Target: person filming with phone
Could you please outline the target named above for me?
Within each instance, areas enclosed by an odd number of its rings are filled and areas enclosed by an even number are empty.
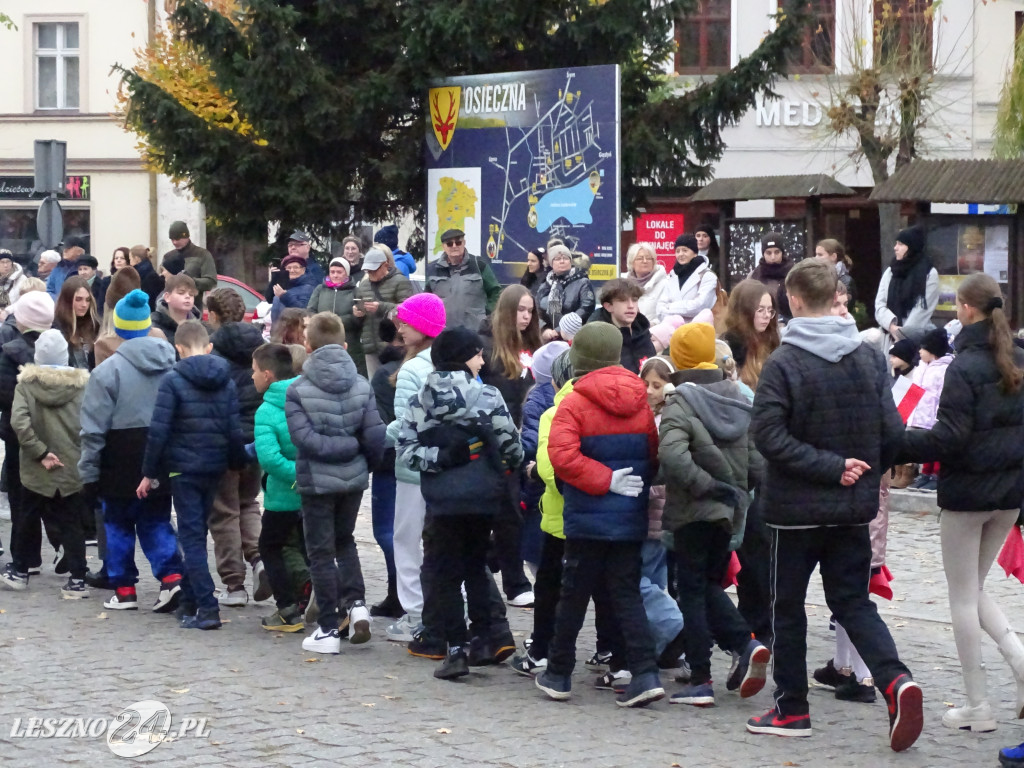
[[[361,330],[358,337],[362,346],[368,376],[372,377],[379,366],[379,355],[389,344],[380,338],[380,320],[391,316],[397,306],[413,294],[412,284],[395,266],[392,255],[375,245],[365,255],[362,267],[364,277],[358,284],[352,311],[353,316],[361,323]]]

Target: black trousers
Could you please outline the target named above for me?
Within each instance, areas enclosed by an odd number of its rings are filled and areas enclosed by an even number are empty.
[[[711,680],[710,664],[713,641],[717,640],[727,650],[742,652],[748,645],[751,635],[750,629],[720,584],[730,561],[729,543],[731,534],[721,523],[693,522],[674,531],[678,593],[677,601],[683,616],[685,630],[685,653],[692,672],[691,683],[698,684]]]
[[[64,557],[71,576],[76,579],[84,579],[86,571],[86,561],[84,537],[82,522],[86,507],[80,493],[62,497],[59,493],[51,498],[22,488],[20,493],[21,511],[24,516],[42,522],[50,539],[60,541],[64,548]],[[39,556],[39,540],[30,535],[24,541],[21,534],[27,529],[19,528],[13,537],[11,548],[15,571],[25,572],[31,559]]]
[[[515,472],[507,476],[507,484],[506,493],[498,507],[492,522],[494,548],[493,555],[502,575],[502,588],[507,598],[511,599],[531,589],[530,584],[525,574],[521,550],[523,520],[520,505],[520,487],[519,474]]]
[[[535,659],[545,659],[548,655],[550,641],[553,633],[562,577],[562,562],[565,546],[565,540],[542,532],[541,551],[534,586],[535,601],[534,606],[534,621],[530,654]]]
[[[571,675],[576,659],[576,642],[591,596],[601,595],[607,598],[617,628],[629,671],[635,676],[657,670],[655,647],[648,625],[639,587],[641,572],[641,541],[609,541],[566,539],[560,599],[556,611],[555,625],[548,656],[548,668],[553,674]]]
[[[292,540],[293,533],[297,532],[299,542],[303,540],[302,512],[297,511],[265,511],[262,517],[262,524],[259,539],[259,550],[270,583],[277,608],[282,609],[297,605],[298,599],[284,556],[284,549]],[[302,545],[303,555],[305,549]]]
[[[786,716],[808,714],[806,651],[807,622],[805,608],[807,586],[815,566],[819,567],[827,604],[835,618],[847,632],[856,649],[871,672],[877,687],[883,692],[895,678],[910,671],[900,660],[889,630],[869,597],[871,550],[868,525],[820,527],[803,529],[770,529],[774,679],[776,686],[774,697],[780,713]]]
[[[769,580],[771,555],[769,530],[763,521],[760,498],[755,498],[748,511],[743,542],[737,553],[741,568],[737,578],[738,609],[757,639],[767,647],[771,648],[770,584]]]
[[[441,621],[441,635],[450,647],[466,645],[470,639],[465,619],[466,608],[477,633],[484,637],[490,637],[490,587],[487,571],[487,557],[493,518],[487,514],[472,515],[437,515],[432,517],[430,524],[436,537],[438,553],[437,567],[433,581],[431,598],[436,605]],[[467,602],[463,602],[461,587],[464,582]]]
[[[42,525],[38,514],[26,513],[22,502],[23,488],[20,476],[20,445],[16,439],[4,440],[5,448],[5,463],[8,499],[11,512],[11,541],[10,548],[12,560],[17,571],[24,573],[31,567],[40,567],[41,561]],[[48,532],[48,537],[55,546],[59,546],[59,531]]]

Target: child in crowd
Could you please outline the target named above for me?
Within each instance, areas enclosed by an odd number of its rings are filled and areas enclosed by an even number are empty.
[[[162,469],[146,498],[138,498],[135,491],[143,477],[142,464],[159,387],[165,374],[175,366],[175,352],[165,340],[152,335],[148,296],[141,290],[132,290],[111,309],[115,331],[121,342],[111,356],[93,370],[86,387],[81,412],[81,453],[79,471],[87,499],[102,499],[107,546],[105,569],[109,586],[116,591],[103,605],[110,610],[137,610],[138,604],[136,589],[135,542],[137,536],[155,577],[160,581],[160,591],[152,610],[161,614],[176,610],[180,596],[183,565],[171,519],[170,481]]]
[[[263,402],[256,411],[254,424],[255,448],[260,466],[266,474],[266,488],[264,494],[264,512],[259,540],[259,549],[277,607],[273,614],[262,619],[263,629],[290,632],[301,631],[304,626],[303,619],[284,558],[284,548],[295,530],[302,536],[301,498],[295,489],[296,481],[295,465],[296,451],[290,437],[285,412],[286,390],[297,378],[293,373],[291,352],[286,345],[266,344],[257,348],[252,354],[251,375],[256,391],[262,395]],[[216,290],[210,296],[211,305],[215,300]]]
[[[918,351],[913,341],[905,338],[898,341],[889,349],[889,361],[894,380],[900,376],[911,376],[919,361]]]
[[[907,420],[907,428],[930,429],[935,425],[946,372],[953,356],[946,330],[942,328],[936,328],[924,335],[919,348],[920,363],[914,370],[912,376],[913,383],[922,387],[926,391]],[[937,491],[938,483],[939,462],[922,463],[920,474],[907,489],[928,492]]]
[[[754,391],[745,383],[740,380],[737,362],[728,343],[721,339],[717,339],[715,343],[716,353],[715,363],[723,372],[725,379],[734,382],[749,403],[752,403],[754,398]]]
[[[558,336],[564,341],[571,345],[575,336],[582,327],[582,321],[577,313],[573,312],[562,317],[558,325]]]
[[[892,464],[904,433],[884,361],[869,344],[862,344],[853,320],[830,316],[838,278],[832,265],[810,258],[794,266],[784,281],[793,315],[780,346],[764,364],[755,398],[751,434],[767,465],[763,486],[764,518],[771,529],[774,681],[776,685],[774,709],[747,722],[749,732],[788,736],[811,735],[806,659],[806,588],[816,565],[820,568],[827,602],[872,673],[873,680],[886,699],[889,718],[889,743],[894,752],[907,749],[917,740],[923,726],[922,693],[897,654],[896,646],[867,591],[872,557],[868,524],[877,514],[881,473]]]
[[[22,486],[19,460],[20,448],[16,435],[11,427],[11,413],[19,368],[33,361],[35,344],[40,334],[53,326],[55,306],[49,295],[41,292],[31,292],[21,296],[13,306],[16,327],[14,335],[0,347],[0,437],[5,443],[5,466],[9,504],[11,512],[11,560],[0,575],[0,580],[9,587],[20,588],[26,583],[28,576],[38,574],[41,563],[41,523],[38,515],[24,509],[22,503]]]
[[[601,321],[609,323],[619,329],[623,339],[620,361],[622,366],[633,373],[638,373],[643,362],[657,353],[651,337],[651,322],[639,312],[639,299],[643,296],[644,290],[634,279],[616,278],[605,283],[600,293],[601,308],[594,313],[588,322]]]
[[[359,375],[346,349],[344,326],[337,315],[324,311],[311,317],[306,330],[306,346],[309,356],[303,367],[303,374],[287,388],[285,410],[289,434],[296,449],[296,488],[300,493],[305,542],[319,614],[317,629],[302,642],[303,650],[333,654],[340,653],[341,627],[351,627],[351,643],[360,644],[370,640],[370,616],[365,604],[365,589],[353,532],[363,492],[369,486],[369,474],[384,455],[384,431],[368,381]]]
[[[198,293],[195,282],[191,276],[181,271],[175,274],[168,274],[165,280],[163,297],[151,317],[152,326],[162,331],[167,341],[176,348],[175,335],[180,325],[190,319],[199,319],[199,313],[194,311],[196,297]]]
[[[576,336],[569,356],[579,378],[557,409],[552,423],[548,448],[555,475],[563,483],[565,546],[563,582],[546,671],[535,677],[536,686],[554,700],[565,700],[571,696],[571,673],[575,663],[575,643],[591,596],[597,591],[606,594],[619,627],[628,627],[621,637],[632,678],[628,688],[616,700],[620,706],[643,706],[665,696],[659,680],[654,647],[640,596],[640,551],[647,534],[648,484],[656,473],[658,434],[642,380],[619,365],[622,342],[620,330],[607,322],[588,323]]]
[[[138,498],[146,498],[162,474],[169,473],[173,502],[177,514],[178,534],[184,556],[185,570],[181,585],[179,612],[182,627],[212,630],[222,626],[207,557],[207,523],[221,475],[229,468],[239,468],[245,463],[244,442],[240,428],[238,397],[225,360],[210,354],[212,348],[206,328],[197,320],[185,320],[175,330],[175,348],[181,360],[161,381],[150,426],[142,468],[143,478],[136,491]]]
[[[82,486],[77,467],[80,452],[79,415],[89,372],[68,367],[68,345],[60,331],[52,329],[41,333],[35,344],[34,364],[25,364],[18,377],[11,413],[11,424],[20,445],[20,469],[23,488],[22,503],[26,515],[40,518],[52,540],[60,541],[64,554],[64,566],[71,574],[61,590],[62,597],[69,599],[90,597],[85,583],[86,563],[82,519],[86,508],[82,496]],[[25,589],[27,577],[23,580],[0,581],[6,587]],[[12,540],[12,552],[25,549],[22,542]]]
[[[427,524],[436,540],[438,565],[429,599],[436,602],[448,655],[433,675],[440,679],[453,679],[469,674],[467,615],[459,586],[465,583],[469,615],[476,633],[483,638],[491,637],[490,584],[487,572],[487,553],[494,516],[506,493],[508,473],[518,470],[523,454],[518,432],[499,390],[476,380],[483,363],[481,338],[465,328],[442,331],[430,349],[434,367],[419,394],[410,399],[397,439],[397,460],[420,472],[422,493],[427,504]]]
[[[666,484],[664,524],[673,534],[677,575],[678,598],[686,626],[685,650],[692,677],[687,685],[670,698],[670,702],[711,707],[715,702],[711,676],[711,652],[714,641],[738,655],[725,685],[747,699],[763,689],[771,655],[767,648],[752,637],[751,629],[721,586],[733,550],[737,549],[744,533],[750,490],[759,481],[764,465],[748,436],[751,406],[736,387],[713,362],[716,355],[714,326],[696,322],[679,327],[673,335],[670,350],[677,372],[671,377],[675,390],[667,399],[662,418],[659,458]]]

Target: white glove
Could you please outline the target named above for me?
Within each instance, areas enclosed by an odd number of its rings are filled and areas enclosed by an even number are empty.
[[[640,476],[632,474],[634,468],[629,467],[616,470],[613,469],[611,483],[609,488],[610,492],[629,497],[638,497],[642,492],[644,488],[644,484],[643,480]]]

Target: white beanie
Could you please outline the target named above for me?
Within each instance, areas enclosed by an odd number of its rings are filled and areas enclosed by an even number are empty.
[[[35,344],[34,361],[37,365],[46,366],[67,366],[69,358],[68,344],[62,333],[54,328],[40,334]]]

